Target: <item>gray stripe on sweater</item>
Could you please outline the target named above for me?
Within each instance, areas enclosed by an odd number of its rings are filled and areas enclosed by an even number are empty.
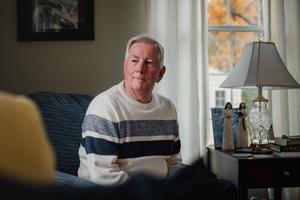
[[[176,120],[129,120],[117,122],[113,122],[98,116],[90,114],[85,117],[82,127],[82,132],[91,131],[117,138],[121,138],[137,136],[150,136],[171,135],[178,136],[178,126]]]

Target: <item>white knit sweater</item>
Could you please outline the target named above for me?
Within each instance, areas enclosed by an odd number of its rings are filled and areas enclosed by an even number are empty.
[[[154,94],[151,102],[147,104],[143,104],[136,101],[126,93],[124,86],[124,81],[95,97],[88,107],[82,127],[82,142],[79,149],[80,166],[78,170],[78,176],[101,185],[110,185],[124,183],[133,173],[140,172],[148,173],[154,176],[163,177],[167,177],[171,169],[177,166],[181,163],[180,148],[176,110],[170,100],[157,94]]]

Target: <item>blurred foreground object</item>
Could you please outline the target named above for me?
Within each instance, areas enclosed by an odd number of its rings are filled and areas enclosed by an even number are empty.
[[[22,181],[34,183],[50,183],[54,182],[55,159],[53,154],[53,150],[48,140],[39,111],[34,103],[28,98],[24,96],[0,92],[0,133],[1,137],[0,142],[0,174]]]

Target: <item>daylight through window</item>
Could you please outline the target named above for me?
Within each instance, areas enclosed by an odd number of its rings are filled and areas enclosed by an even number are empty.
[[[252,107],[252,103],[257,91],[249,89],[229,89],[219,88],[220,84],[224,81],[237,62],[242,51],[245,45],[253,41],[257,41],[263,35],[262,0],[208,0],[208,47],[209,81],[209,108],[214,107],[224,107],[224,104],[228,101],[232,103],[233,107],[237,107],[241,101],[245,102],[248,108]],[[210,139],[209,143],[213,143],[212,135],[212,125],[210,128]],[[223,96],[220,97],[221,90]]]

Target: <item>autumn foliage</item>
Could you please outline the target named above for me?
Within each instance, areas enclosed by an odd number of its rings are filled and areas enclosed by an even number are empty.
[[[257,33],[253,32],[234,32],[226,30],[224,31],[210,31],[208,35],[208,45],[209,65],[214,68],[226,73],[230,72],[230,67],[232,67],[237,61],[245,45],[245,44],[258,39]],[[226,0],[208,0],[208,22],[209,26],[224,26],[225,28],[229,26],[245,26],[258,25],[260,24],[259,5],[259,0],[230,0],[230,5],[231,6],[227,7]],[[232,60],[232,63],[229,61]]]

